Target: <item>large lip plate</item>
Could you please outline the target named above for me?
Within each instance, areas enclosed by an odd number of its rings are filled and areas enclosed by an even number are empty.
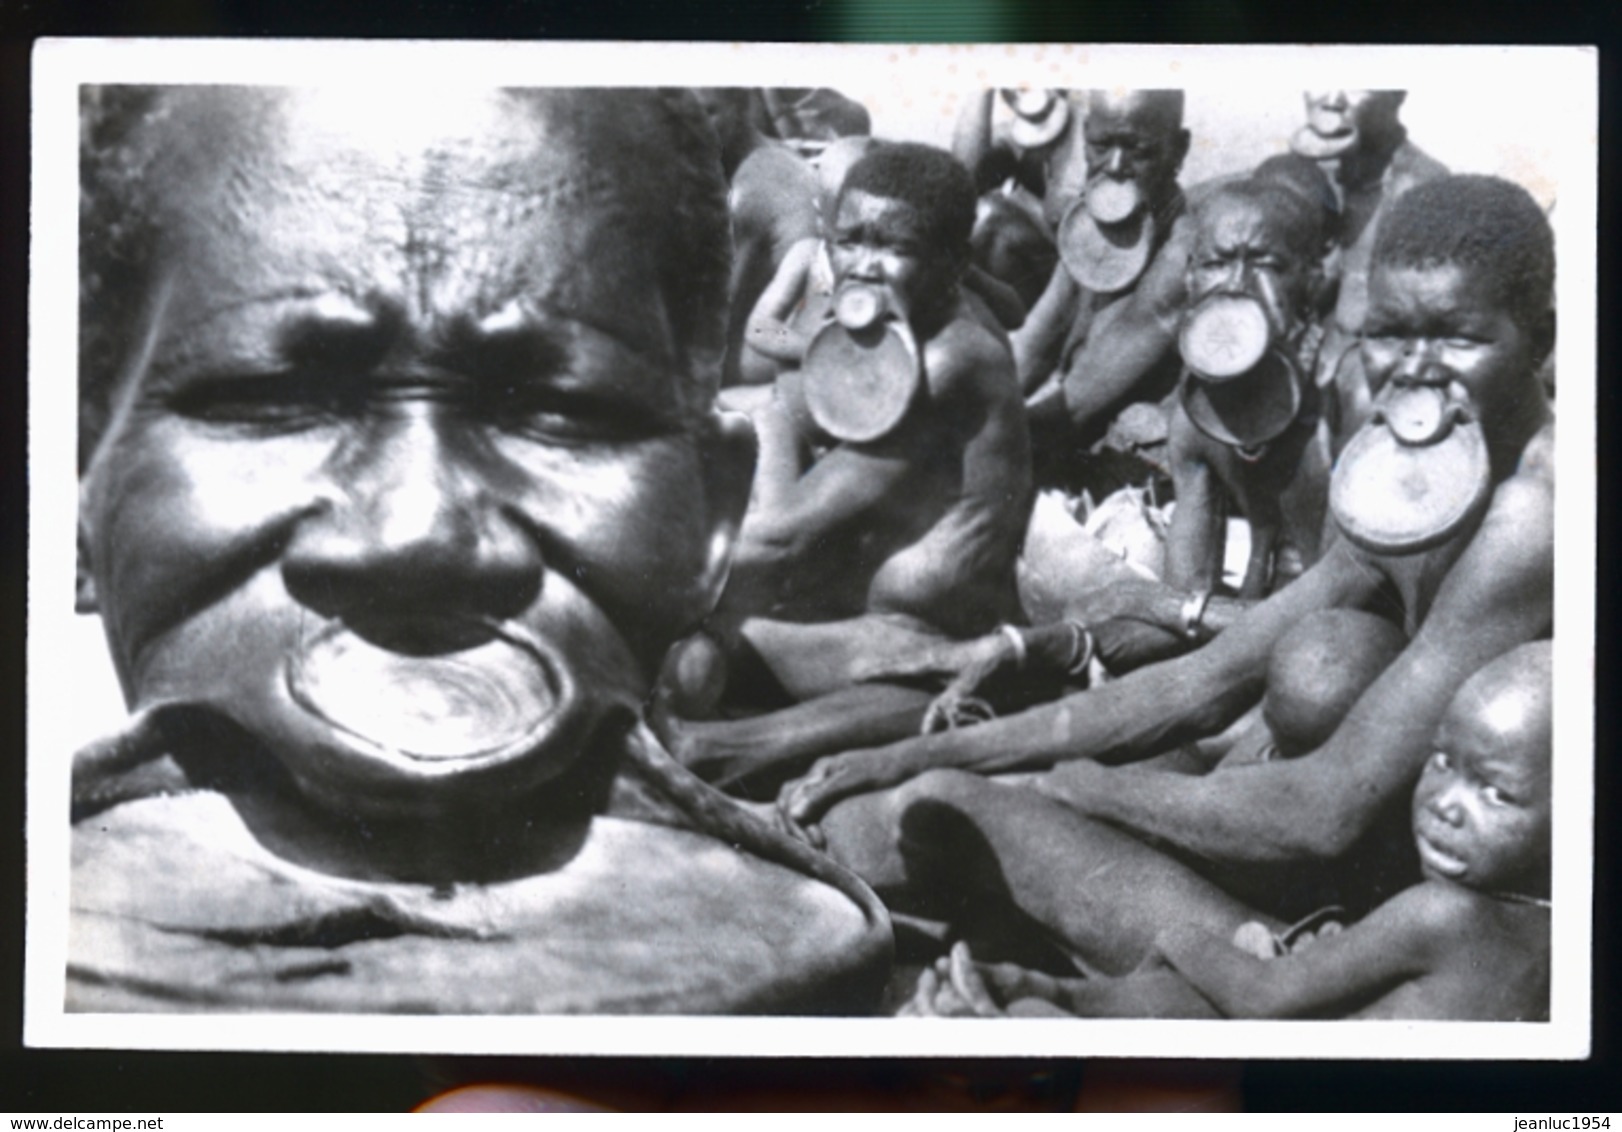
[[[560,730],[565,716],[578,700],[577,690],[565,666],[545,644],[509,626],[481,626],[493,640],[500,640],[527,655],[548,690],[546,707],[522,731],[505,741],[454,756],[415,753],[384,744],[329,714],[305,686],[306,672],[303,662],[311,647],[342,634],[359,635],[341,623],[332,624],[283,665],[283,689],[305,723],[321,729],[324,746],[335,746],[375,768],[414,780],[446,779],[471,774],[510,762],[547,744]]]

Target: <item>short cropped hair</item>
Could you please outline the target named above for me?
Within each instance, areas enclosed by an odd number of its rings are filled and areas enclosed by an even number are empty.
[[[1399,197],[1380,224],[1372,259],[1373,266],[1426,268],[1458,264],[1485,279],[1494,297],[1526,327],[1547,314],[1552,304],[1555,266],[1553,235],[1545,213],[1524,188],[1502,178],[1480,175],[1451,175],[1420,184]]]
[[[1131,98],[1139,101],[1149,113],[1157,126],[1168,131],[1181,130],[1185,117],[1186,97],[1183,89],[1152,88],[1124,91],[1097,89],[1089,92],[1089,104],[1115,105],[1123,99]]]
[[[713,406],[725,341],[726,296],[730,271],[730,224],[716,138],[694,94],[684,90],[566,90],[518,88],[500,91],[505,98],[548,108],[562,143],[601,160],[624,208],[664,220],[626,237],[658,242],[658,282],[670,316],[691,407]],[[81,87],[79,309],[80,466],[84,468],[109,418],[114,388],[137,349],[140,320],[149,309],[164,233],[163,177],[152,175],[167,153],[164,124],[184,99],[221,99],[231,88],[140,86]],[[646,138],[655,138],[662,166],[655,176],[647,167]]]
[[[856,189],[877,196],[900,200],[912,206],[918,213],[928,236],[941,247],[966,256],[975,219],[977,199],[973,181],[967,169],[947,151],[919,143],[899,142],[878,146],[850,167],[839,193],[839,200]]]
[[[1196,219],[1202,223],[1207,212],[1223,199],[1232,199],[1252,204],[1281,223],[1286,242],[1292,252],[1305,263],[1316,263],[1321,259],[1324,248],[1325,229],[1322,209],[1297,192],[1281,184],[1248,179],[1223,184],[1198,202],[1195,208]]]
[[[1295,153],[1284,153],[1267,158],[1257,166],[1250,176],[1250,180],[1263,184],[1275,185],[1291,190],[1320,211],[1320,229],[1324,240],[1337,238],[1340,222],[1340,207],[1333,187],[1328,176],[1317,162]]]

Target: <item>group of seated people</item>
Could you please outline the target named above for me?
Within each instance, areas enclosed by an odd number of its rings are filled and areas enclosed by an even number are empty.
[[[106,168],[83,214],[118,237],[82,254],[82,604],[101,611],[132,714],[130,727],[76,757],[72,1006],[498,1011],[823,1010],[969,1016],[1539,1018],[1548,1016],[1552,688],[1554,248],[1546,214],[1523,188],[1495,176],[1451,174],[1406,139],[1398,90],[1309,92],[1303,127],[1263,163],[1183,186],[1190,136],[1182,91],[984,91],[966,98],[951,150],[868,135],[869,115],[834,91],[504,92],[463,119],[469,138],[335,139],[345,108],[302,93],[88,95],[85,140]],[[128,845],[192,878],[134,897]],[[426,948],[447,990],[409,986]]]
[[[1399,91],[1310,92],[1302,129],[1260,165],[1183,187],[1177,175],[1190,146],[1182,92],[985,92],[967,100],[951,152],[908,142],[846,137],[824,151],[815,195],[818,233],[797,243],[753,307],[741,341],[770,360],[768,384],[721,392],[754,419],[762,449],[728,587],[702,630],[674,648],[653,701],[654,725],[679,761],[864,878],[895,917],[904,962],[890,999],[920,1013],[1074,1012],[1087,1015],[1537,1018],[1546,1010],[1552,405],[1539,376],[1553,343],[1552,235],[1529,194],[1500,178],[1450,174],[1405,137]],[[1126,571],[1077,514],[1114,490],[1144,500],[1159,559]],[[1032,519],[1037,492],[1064,492],[1060,518]]]

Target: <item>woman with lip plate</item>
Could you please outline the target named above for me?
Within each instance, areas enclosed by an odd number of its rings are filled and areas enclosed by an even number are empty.
[[[1536,1021],[1548,1017],[1552,691],[1552,643],[1543,640],[1518,647],[1478,671],[1452,698],[1413,796],[1412,827],[1422,879],[1343,931],[1319,930],[1289,949],[1260,922],[1245,923],[1231,939],[1197,926],[1162,930],[1140,972],[1114,980],[1055,979],[1007,965],[975,966],[961,946],[922,981],[912,1013],[1037,1015],[1059,1011],[1083,1015],[1266,1018],[1334,1017],[1503,1021]]]
[[[729,258],[727,205],[715,140],[690,93],[652,90],[418,89],[390,86],[95,88],[86,93],[81,363],[89,446],[81,483],[80,548],[85,604],[100,611],[132,719],[125,730],[75,757],[67,1008],[88,1011],[256,1010],[466,1014],[858,1012],[868,1009],[889,961],[888,917],[860,883],[749,815],[675,764],[642,722],[641,710],[667,646],[712,609],[726,575],[755,449],[747,424],[716,412]]]

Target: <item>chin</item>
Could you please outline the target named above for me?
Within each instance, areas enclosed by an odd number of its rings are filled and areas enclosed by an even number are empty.
[[[1471,883],[1471,866],[1469,861],[1452,849],[1438,844],[1419,831],[1415,831],[1415,843],[1422,873],[1428,880],[1442,880],[1458,883]]]

